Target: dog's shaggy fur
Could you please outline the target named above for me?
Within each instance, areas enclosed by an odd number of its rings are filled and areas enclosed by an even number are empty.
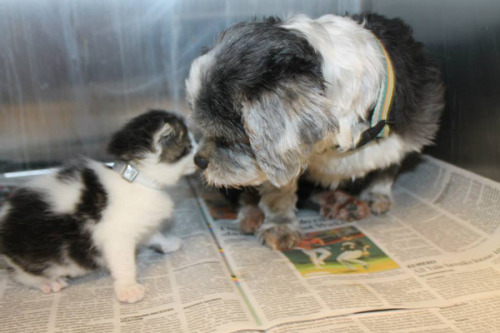
[[[443,86],[440,79],[440,72],[424,56],[422,45],[413,39],[411,29],[399,19],[387,19],[378,15],[371,14],[360,17],[343,17],[328,15],[313,20],[305,16],[297,16],[285,21],[273,18],[262,21],[252,21],[235,24],[221,34],[213,48],[193,62],[186,86],[192,116],[204,133],[204,139],[195,158],[195,163],[203,169],[208,184],[225,187],[259,186],[261,198],[259,205],[266,219],[257,232],[270,247],[286,249],[294,246],[300,238],[298,224],[294,212],[296,200],[297,179],[303,172],[308,179],[326,187],[335,188],[344,180],[361,177],[377,169],[381,173],[363,194],[363,198],[370,200],[372,211],[381,213],[389,209],[391,188],[397,166],[408,153],[418,152],[434,138],[443,106]],[[356,148],[362,133],[370,127],[371,111],[376,101],[385,74],[385,60],[377,38],[383,43],[393,62],[396,78],[396,88],[390,116],[391,134],[386,138],[373,141],[360,148]]]
[[[164,236],[159,230],[162,223],[173,214],[173,203],[166,192],[158,189],[163,186],[175,184],[182,175],[194,171],[193,157],[194,151],[193,143],[183,119],[172,113],[154,109],[135,118],[113,136],[107,150],[121,161],[134,166],[140,173],[140,177],[149,181],[144,183],[130,182],[117,172],[98,162],[85,158],[74,160],[53,174],[36,179],[14,192],[0,212],[0,252],[5,255],[14,279],[23,284],[40,289],[47,293],[56,292],[68,285],[64,278],[82,275],[101,266],[109,268],[114,281],[114,288],[119,301],[132,303],[140,300],[144,294],[144,287],[136,282],[135,252],[137,244],[145,242],[161,252],[175,251],[180,245],[180,239],[170,235]]]

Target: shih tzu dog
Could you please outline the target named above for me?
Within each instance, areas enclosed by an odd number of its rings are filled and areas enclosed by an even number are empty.
[[[349,198],[343,193],[332,191],[318,197],[324,215],[348,220],[366,217],[369,212],[384,213],[391,206],[391,187],[400,163],[407,154],[419,151],[434,139],[443,107],[444,89],[438,69],[425,58],[422,45],[413,39],[411,28],[398,19],[388,19],[373,13],[358,17],[343,17],[327,15],[314,20],[304,16],[297,16],[285,21],[274,18],[238,23],[224,31],[211,49],[193,62],[186,84],[188,101],[192,110],[191,117],[196,121],[205,136],[194,159],[208,183],[220,187],[258,186],[260,201],[248,200],[239,215],[242,230],[255,233],[273,249],[289,249],[300,240],[299,226],[295,215],[297,180],[301,175],[322,186],[334,190],[344,181],[371,175],[371,182],[361,195],[362,201]]]
[[[159,231],[164,221],[172,216],[173,203],[165,190],[166,186],[175,184],[182,175],[194,172],[194,142],[182,118],[172,113],[160,110],[152,110],[133,119],[113,135],[107,150],[118,159],[112,168],[84,157],[72,161],[53,174],[47,175],[30,182],[13,193],[0,212],[0,253],[4,254],[12,277],[21,284],[41,289],[44,293],[56,292],[67,286],[66,278],[80,276],[100,267],[106,267],[113,277],[115,294],[119,301],[133,303],[143,298],[145,290],[136,280],[135,252],[138,244],[145,243],[164,253],[177,250],[181,244],[180,239],[172,235],[164,235]]]

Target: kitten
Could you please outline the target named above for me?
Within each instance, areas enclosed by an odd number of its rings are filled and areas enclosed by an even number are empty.
[[[164,190],[166,186],[175,184],[182,175],[194,172],[193,156],[195,143],[182,118],[172,113],[159,110],[152,110],[133,119],[113,136],[107,150],[119,159],[112,169],[100,163],[83,157],[70,162],[53,174],[40,177],[14,192],[0,211],[0,253],[4,254],[12,276],[17,281],[25,285],[41,289],[44,293],[57,292],[67,286],[66,277],[80,276],[100,267],[108,268],[114,280],[114,290],[119,301],[131,303],[142,300],[146,289],[136,281],[135,251],[140,242],[152,246],[164,253],[176,250],[180,247],[180,239],[173,236],[164,236],[159,230],[164,220],[172,216],[173,202]]]

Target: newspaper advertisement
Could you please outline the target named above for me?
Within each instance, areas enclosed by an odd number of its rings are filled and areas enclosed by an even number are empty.
[[[183,244],[179,251],[163,255],[148,249],[138,251],[139,280],[147,289],[145,298],[137,304],[121,304],[114,298],[111,278],[105,270],[70,281],[70,286],[59,293],[47,294],[21,286],[9,279],[6,266],[0,263],[0,313],[2,320],[0,331],[11,332],[285,332],[467,332],[500,332],[500,185],[496,183],[425,155],[414,168],[400,175],[394,187],[394,206],[387,214],[349,223],[321,218],[318,211],[304,209],[297,212],[303,232],[303,241],[295,248],[284,252],[274,251],[259,243],[254,236],[243,235],[239,230],[235,210],[218,192],[204,190],[195,180],[184,181],[171,191],[177,202],[172,230],[166,230],[182,238]]]

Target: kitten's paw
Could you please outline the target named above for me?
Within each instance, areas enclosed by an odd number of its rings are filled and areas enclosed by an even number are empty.
[[[176,251],[180,249],[182,245],[182,241],[180,237],[169,235],[171,236],[165,236],[165,240],[161,245],[161,249],[163,253],[167,253]]]
[[[264,214],[261,209],[257,206],[253,205],[246,205],[241,207],[238,213],[238,218],[240,231],[245,234],[255,234],[260,227],[263,223],[265,218]]]
[[[124,284],[115,282],[114,288],[117,299],[121,302],[126,303],[134,303],[140,301],[144,297],[145,291],[145,287],[140,284],[135,282],[133,283]]]
[[[161,234],[158,234],[151,238],[149,246],[156,251],[160,253],[164,254],[176,251],[182,246],[182,241],[179,237],[171,235],[165,236]]]
[[[68,284],[64,279],[60,278],[54,281],[45,283],[39,288],[45,293],[48,294],[52,292],[58,292],[68,286]]]
[[[176,251],[180,249],[182,245],[182,241],[179,237],[170,235],[168,236],[164,236],[164,237],[163,241],[159,244],[158,243],[159,249],[159,251],[164,254]]]
[[[274,223],[266,221],[258,231],[258,236],[262,243],[264,243],[272,249],[277,250],[284,251],[289,250],[297,246],[301,239],[301,235],[299,227],[297,222],[290,221],[289,223],[283,223],[283,221],[279,221],[282,223]]]

